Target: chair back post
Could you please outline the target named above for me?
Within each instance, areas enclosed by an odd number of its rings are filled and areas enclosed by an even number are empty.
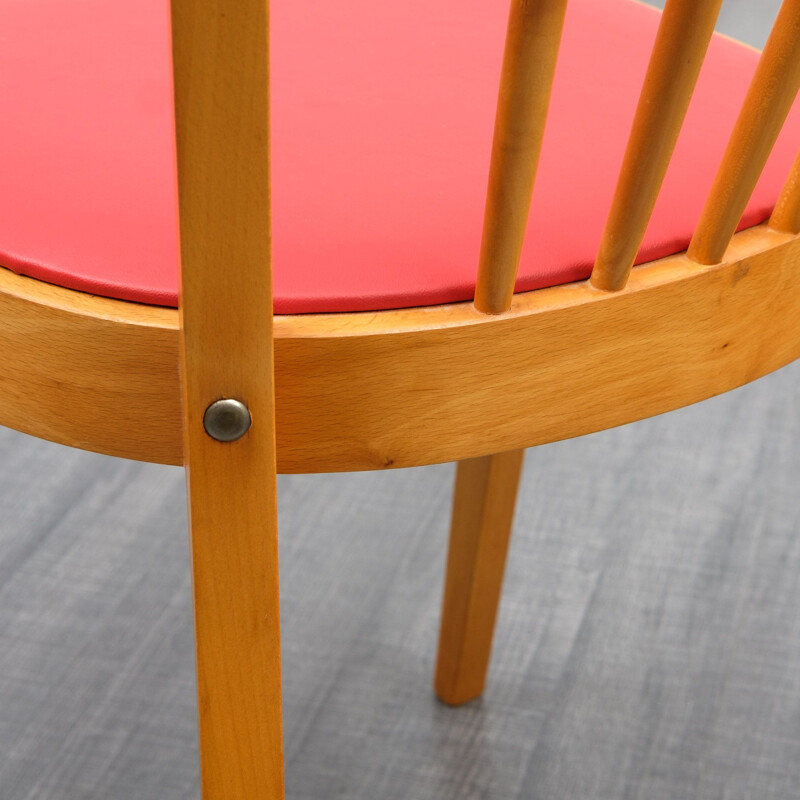
[[[642,242],[679,135],[713,32],[722,0],[667,0],[662,16],[640,97],[612,203],[591,277],[592,285],[602,290],[615,291],[624,288]]]
[[[800,0],[784,0],[762,54],[688,250],[688,258],[705,265],[719,263],[739,223],[800,87]]]
[[[474,304],[478,310],[488,314],[502,313],[510,306],[525,233],[566,9],[567,0],[512,0],[510,10],[495,123],[484,223]]]
[[[181,254],[180,328],[185,454],[189,500],[196,624],[202,800],[283,798],[277,555],[276,476],[271,268],[268,91],[268,0],[171,0]],[[249,411],[250,429],[234,441],[219,441],[204,430],[204,414],[210,405],[223,398],[237,400]],[[225,433],[225,414],[208,430]]]

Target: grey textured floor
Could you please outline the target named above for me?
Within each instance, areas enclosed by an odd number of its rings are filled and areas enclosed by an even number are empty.
[[[800,363],[736,392],[670,415],[578,440],[542,447],[528,454],[489,691],[483,700],[459,710],[446,709],[430,692],[452,471],[450,465],[383,474],[283,477],[280,484],[288,794],[295,800],[402,798],[469,799],[704,798],[797,800],[800,791]],[[195,711],[187,551],[181,470],[116,461],[0,431],[0,797],[4,800],[196,798]]]
[[[291,800],[364,799],[467,800],[712,799],[797,800],[800,789],[800,363],[731,394],[657,419],[528,452],[489,689],[484,699],[460,710],[445,709],[434,700],[430,688],[437,628],[452,469],[449,465],[393,473],[281,478],[280,497],[287,787]],[[0,800],[176,800],[197,797],[194,681],[188,559],[182,471],[76,452],[0,429]],[[759,44],[768,4],[727,3],[721,28]]]

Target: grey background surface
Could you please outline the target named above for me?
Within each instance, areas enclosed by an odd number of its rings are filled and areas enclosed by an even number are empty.
[[[380,473],[280,478],[281,553],[287,788],[291,800],[415,798],[419,800],[719,799],[795,800],[800,794],[800,436],[800,364],[735,392],[666,416],[528,452],[488,693],[460,710],[440,706],[431,691],[453,466]],[[198,797],[191,605],[182,471],[77,452],[0,429],[0,800],[175,800]],[[777,3],[726,2],[720,29],[760,45]]]

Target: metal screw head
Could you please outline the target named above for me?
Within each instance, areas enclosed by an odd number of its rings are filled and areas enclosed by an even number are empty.
[[[249,430],[251,423],[251,417],[248,408],[238,400],[226,398],[214,402],[206,409],[203,420],[204,427],[209,436],[221,442],[232,442],[238,440]]]

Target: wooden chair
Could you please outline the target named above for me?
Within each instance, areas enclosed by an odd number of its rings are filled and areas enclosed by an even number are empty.
[[[1,424],[57,442],[124,457],[186,466],[194,575],[202,780],[204,800],[283,798],[275,472],[345,471],[459,461],[435,686],[445,703],[460,704],[482,693],[524,448],[608,428],[699,401],[773,371],[800,355],[800,158],[795,163],[767,225],[746,209],[800,85],[800,0],[785,0],[746,97],[687,250],[631,268],[640,251],[711,37],[721,0],[667,0],[590,279],[514,294],[567,0],[511,3],[474,302],[442,302],[426,307],[272,316],[269,97],[267,0],[171,0],[182,266],[180,310],[86,292],[5,249],[0,274],[0,340],[3,344],[0,402]],[[748,213],[751,227],[735,233]]]

